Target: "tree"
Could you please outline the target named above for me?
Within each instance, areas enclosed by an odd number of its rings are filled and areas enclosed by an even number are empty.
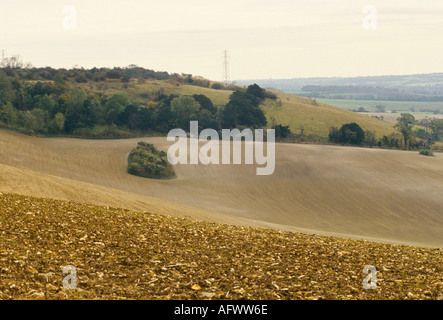
[[[257,97],[249,93],[237,90],[230,96],[230,100],[224,108],[222,112],[222,123],[225,128],[235,128],[239,126],[247,126],[256,128],[265,126],[267,122],[265,115],[259,106],[261,100]],[[256,87],[252,86],[252,91],[256,90]],[[257,86],[260,90],[262,89]]]
[[[15,69],[19,69],[23,67],[24,65],[24,64],[21,57],[18,55],[16,55],[9,58],[7,57],[2,60],[1,65],[2,67],[6,68]]]
[[[335,127],[331,127],[329,135],[329,141],[337,143],[350,144],[361,145],[365,138],[365,134],[362,128],[356,123],[351,123],[345,124],[339,129]]]
[[[158,131],[162,132],[166,132],[173,128],[174,128],[174,121],[175,123],[174,115],[171,110],[169,103],[165,102],[161,102],[155,110],[154,115],[154,121],[155,129]]]
[[[289,126],[284,126],[280,124],[279,125],[275,125],[271,128],[275,130],[275,137],[284,138],[285,138],[291,133],[291,129],[290,131]]]
[[[50,113],[53,113],[55,107],[55,103],[53,99],[49,96],[46,93],[44,96],[40,97],[40,98],[35,106]]]
[[[431,136],[434,141],[440,141],[443,137],[443,119],[435,119],[431,121],[429,127],[431,131]]]
[[[27,111],[26,114],[26,121],[25,125],[27,129],[33,132],[45,132],[47,116],[47,114],[45,111],[38,108],[36,108],[31,111]]]
[[[65,82],[64,81],[63,77],[60,73],[56,73],[54,76],[54,82],[57,84],[64,85]]]
[[[365,137],[364,141],[366,145],[370,146],[374,146],[378,143],[377,142],[376,136],[374,131],[371,131],[367,130],[363,133],[365,133]]]
[[[171,101],[171,111],[175,117],[175,122],[177,127],[182,129],[189,128],[190,121],[194,120],[198,120],[198,113],[200,108],[200,104],[191,96],[183,96],[176,98]]]
[[[7,125],[12,127],[16,125],[17,123],[18,118],[17,113],[13,106],[11,102],[7,102],[4,107],[2,111],[0,108],[0,112],[2,112],[2,116],[0,119],[2,121],[6,123]]]
[[[261,100],[265,99],[265,92],[261,87],[256,84],[254,84],[247,87],[246,93],[256,97],[260,99]]]
[[[336,127],[331,127],[329,133],[329,141],[332,142],[336,143],[340,143],[340,133],[338,128]]]
[[[229,102],[225,107],[223,111],[223,116],[222,116],[224,128],[235,128],[239,126],[246,126],[254,128],[265,126],[267,122],[266,118],[263,112],[260,108],[253,105],[250,100],[246,99],[236,99]]]
[[[365,137],[365,135],[363,129],[356,123],[349,123],[351,124],[346,124],[341,127],[339,131],[340,133],[340,138],[342,143],[347,143],[351,144],[360,145],[363,141]]]
[[[139,127],[139,120],[140,120],[138,115],[139,113],[139,108],[138,108],[132,104],[129,104],[124,110],[124,111],[119,114],[118,123],[119,125],[126,126],[131,130],[135,129]]]
[[[222,114],[222,121],[223,127],[229,129],[236,128],[238,123],[238,115],[240,107],[237,102],[230,101],[224,108]]]
[[[205,109],[201,109],[198,115],[199,129],[200,130],[202,130],[207,128],[218,129],[218,124],[216,119],[214,115],[207,110]]]
[[[192,84],[194,81],[192,77],[192,75],[188,75],[185,79],[184,82],[188,84]]]
[[[72,89],[66,93],[63,97],[65,108],[65,129],[67,132],[71,132],[76,129],[84,126],[83,116],[83,111],[84,103],[86,99],[86,94],[83,90],[79,89]]]
[[[12,101],[13,97],[12,85],[8,77],[4,72],[0,70],[0,106]]]
[[[109,125],[114,124],[118,124],[120,115],[130,103],[129,99],[124,95],[120,94],[115,94],[110,98],[109,98],[105,105],[105,119],[107,124]]]
[[[65,118],[63,114],[61,113],[57,113],[55,116],[54,121],[55,119],[55,123],[59,132],[63,131],[65,122]]]
[[[412,127],[416,122],[416,121],[414,116],[408,113],[402,113],[400,117],[398,119],[397,117],[397,122],[395,126],[401,133],[403,136],[405,150],[409,148],[409,142],[413,136]]]
[[[219,90],[224,88],[222,84],[216,82],[217,83],[213,83],[211,86],[212,89]]]
[[[214,114],[217,112],[217,108],[213,105],[212,101],[206,96],[202,94],[194,94],[193,97],[196,101],[198,101],[202,109],[204,109],[208,111],[212,114]]]
[[[137,127],[142,130],[145,130],[152,129],[154,124],[154,115],[153,108],[140,107],[138,111],[136,117],[137,115]],[[128,125],[131,129],[131,118],[127,121],[130,123]]]

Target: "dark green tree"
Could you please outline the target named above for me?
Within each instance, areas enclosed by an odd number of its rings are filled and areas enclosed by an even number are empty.
[[[412,128],[416,121],[414,116],[408,113],[402,113],[400,117],[398,119],[397,117],[397,122],[395,126],[401,133],[403,136],[405,149],[409,149],[409,143],[413,135]]]
[[[361,145],[364,140],[365,136],[363,129],[356,123],[350,123],[342,126],[339,131],[340,137],[340,141],[341,143],[350,144]]]
[[[202,94],[194,94],[193,97],[195,100],[199,102],[201,108],[206,110],[210,112],[211,114],[215,114],[217,112],[217,108],[213,105],[212,101],[206,96]]]

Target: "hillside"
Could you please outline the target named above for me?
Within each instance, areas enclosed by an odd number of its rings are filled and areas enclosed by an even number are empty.
[[[296,133],[300,133],[302,127],[305,135],[312,135],[321,139],[319,140],[327,141],[330,127],[336,127],[340,128],[343,124],[355,122],[359,124],[363,130],[374,131],[377,138],[381,138],[385,135],[388,136],[394,132],[392,123],[368,117],[364,115],[349,111],[330,105],[319,102],[315,102],[316,106],[312,104],[315,103],[310,99],[288,94],[275,92],[281,100],[281,103],[267,100],[263,106],[266,115],[268,119],[274,118],[276,123],[280,123],[284,125],[289,125],[291,130]]]
[[[442,299],[442,250],[417,248],[294,233],[197,222],[144,212],[138,212],[0,193],[0,299]],[[377,290],[364,290],[362,286],[364,275],[362,271],[365,265],[374,265],[377,269]],[[73,265],[77,272],[77,290],[62,289],[63,266]]]
[[[132,176],[127,173],[127,156],[140,140],[154,144],[159,150],[167,150],[169,143],[163,137],[120,140],[86,140],[62,138],[36,138],[0,130],[0,191],[105,205],[184,216],[213,221],[346,237],[434,247],[442,247],[443,203],[442,185],[443,177],[442,155],[438,154],[434,157],[424,157],[415,152],[315,145],[276,144],[276,169],[272,176],[255,176],[255,166],[237,165],[179,165],[174,168],[178,179],[163,181],[156,181]]]
[[[326,141],[331,126],[339,127],[346,123],[356,122],[365,130],[374,131],[378,138],[392,134],[394,130],[391,123],[371,118],[333,106],[317,102],[316,106],[311,99],[301,97],[276,91],[271,91],[278,97],[278,101],[268,99],[261,105],[268,119],[268,127],[272,122],[272,117],[278,124],[289,125],[291,130],[295,133],[299,133],[302,127],[307,136],[312,135],[317,140]],[[85,84],[84,87],[94,92],[100,92],[109,96],[113,94],[120,93],[127,94],[140,103],[147,103],[146,99],[142,98],[143,94],[153,96],[162,93],[167,95],[171,94],[184,95],[202,94],[211,99],[214,104],[219,107],[223,106],[229,101],[229,97],[233,91],[227,90],[217,90],[209,88],[157,80],[153,80],[140,84],[131,84],[124,87],[118,83],[109,83],[105,85]]]
[[[198,120],[203,128],[213,128],[217,130],[236,127],[262,127],[266,125],[270,127],[280,124],[288,125],[295,135],[303,134],[299,140],[314,142],[327,142],[330,127],[339,127],[346,123],[356,122],[365,130],[375,132],[378,139],[393,133],[393,124],[368,117],[304,98],[279,92],[265,91],[252,83],[245,87],[215,82],[199,77],[158,72],[134,66],[124,68],[63,69],[43,68],[16,68],[10,67],[0,68],[0,128],[6,128],[27,134],[45,136],[65,136],[89,138],[124,138],[154,134],[165,134],[174,128],[189,129],[189,120]]]

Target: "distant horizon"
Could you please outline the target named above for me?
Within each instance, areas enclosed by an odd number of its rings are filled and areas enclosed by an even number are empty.
[[[368,75],[346,76],[328,76],[302,77],[280,78],[267,78],[245,79],[236,79],[232,81],[240,81],[259,80],[278,80],[307,79],[314,79],[319,78],[317,79],[323,78],[321,79],[334,78],[364,78],[375,77],[404,76],[425,75],[442,74],[443,76],[443,71],[439,72],[421,73],[394,74],[386,74]]]

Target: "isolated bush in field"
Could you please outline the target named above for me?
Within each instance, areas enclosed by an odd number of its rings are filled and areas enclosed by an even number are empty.
[[[167,153],[163,151],[159,151],[151,144],[139,142],[137,147],[131,152],[128,158],[128,173],[139,176],[147,178],[162,179],[169,179],[175,177],[175,173],[173,169],[171,164],[167,161]]]

